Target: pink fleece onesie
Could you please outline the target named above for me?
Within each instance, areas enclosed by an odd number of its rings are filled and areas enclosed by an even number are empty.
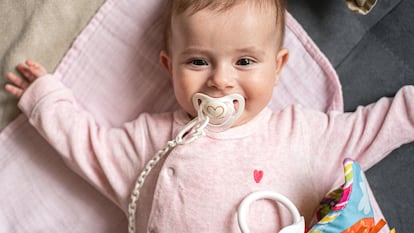
[[[290,199],[309,223],[319,202],[328,191],[343,183],[342,161],[346,156],[357,160],[365,170],[379,161],[391,151],[402,144],[414,140],[414,86],[408,86],[401,89],[394,98],[384,98],[366,107],[360,107],[353,113],[330,112],[326,114],[296,105],[277,112],[265,109],[248,123],[219,133],[207,132],[207,135],[189,144],[177,147],[150,173],[141,192],[137,213],[137,232],[213,232],[218,233],[239,232],[236,216],[238,206],[243,198],[252,191],[265,190],[277,191]],[[104,128],[97,124],[91,115],[78,106],[73,94],[51,75],[45,75],[32,84],[19,102],[19,106],[33,125],[60,153],[68,165],[127,212],[129,196],[136,178],[148,160],[190,120],[185,112],[153,114],[142,113],[136,120],[126,123],[120,128]],[[291,223],[290,214],[283,208],[263,199],[252,205],[248,220],[252,232],[276,232],[281,226]],[[382,217],[374,198],[372,197],[377,217]]]

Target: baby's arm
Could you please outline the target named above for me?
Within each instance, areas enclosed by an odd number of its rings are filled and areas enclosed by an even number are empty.
[[[17,66],[18,71],[22,74],[24,78],[22,78],[10,72],[6,74],[6,78],[12,83],[6,84],[5,89],[6,91],[20,99],[26,90],[30,85],[32,83],[38,79],[38,78],[47,74],[47,71],[42,65],[30,60],[26,60],[24,64],[22,63]]]
[[[10,83],[4,87],[8,92],[20,99],[19,106],[30,122],[45,139],[57,150],[69,167],[79,174],[119,205],[126,210],[130,189],[145,158],[138,157],[139,150],[149,150],[143,145],[137,146],[137,142],[142,142],[141,137],[143,128],[142,117],[119,128],[110,128],[101,126],[90,113],[81,108],[72,92],[67,88],[56,78],[49,74],[43,66],[33,61],[28,61],[17,66],[17,70],[22,74],[23,79],[12,73],[5,74]]]
[[[314,169],[325,175],[324,177],[329,177],[329,174],[334,174],[335,170],[341,171],[335,164],[341,164],[343,157],[351,157],[359,162],[364,170],[376,164],[393,150],[405,143],[414,141],[414,86],[405,86],[399,90],[393,99],[384,97],[374,103],[364,107],[358,107],[355,112],[349,113],[332,112],[327,114],[305,111],[303,118],[308,123],[304,125],[305,133],[307,136],[309,144],[308,148],[315,157],[319,156]],[[323,181],[322,177],[319,181]]]

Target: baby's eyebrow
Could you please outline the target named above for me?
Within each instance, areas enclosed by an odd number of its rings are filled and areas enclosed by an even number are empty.
[[[201,48],[197,47],[191,47],[187,48],[183,51],[182,51],[181,55],[185,55],[200,54],[210,54],[210,52],[206,49]]]
[[[265,55],[265,51],[262,50],[257,48],[257,47],[252,46],[250,47],[243,48],[237,49],[236,48],[236,52],[241,53],[249,54],[253,54],[257,56],[263,56]]]
[[[250,54],[257,56],[264,56],[266,52],[254,46],[250,46],[250,47],[241,48],[237,48],[234,50],[236,53],[249,55]],[[181,53],[182,56],[197,54],[207,55],[212,54],[210,53],[212,52],[207,49],[202,48],[198,47],[190,47],[188,48],[187,48],[183,51]]]

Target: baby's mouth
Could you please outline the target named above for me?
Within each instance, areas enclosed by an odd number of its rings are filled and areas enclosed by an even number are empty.
[[[238,94],[233,94],[218,98],[211,97],[207,95],[200,93],[196,93],[193,97],[193,104],[196,110],[199,118],[204,119],[208,118],[209,121],[208,128],[214,131],[222,131],[226,129],[231,127],[234,123],[243,113],[245,104],[244,97]]]

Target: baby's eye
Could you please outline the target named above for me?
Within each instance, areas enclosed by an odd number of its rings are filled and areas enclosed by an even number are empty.
[[[209,64],[205,61],[206,60],[201,59],[194,59],[190,61],[190,64],[197,66],[204,66]]]
[[[241,58],[243,59],[239,59],[236,63],[236,65],[245,66],[253,64],[254,62],[252,59],[248,58]]]

